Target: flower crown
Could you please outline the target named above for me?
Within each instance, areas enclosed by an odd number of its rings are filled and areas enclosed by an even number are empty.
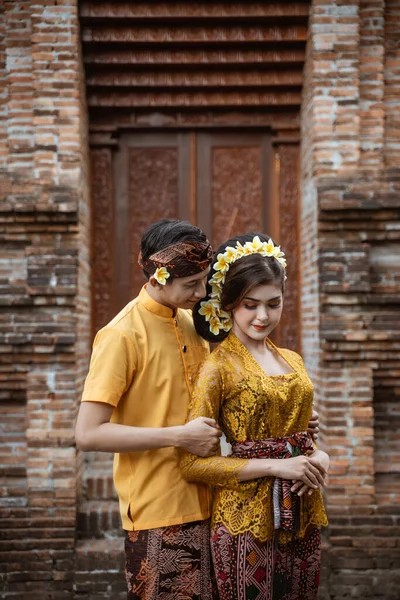
[[[201,302],[199,312],[209,323],[210,332],[214,335],[218,335],[222,329],[227,332],[232,328],[232,321],[231,314],[221,309],[221,300],[222,288],[225,281],[226,274],[233,263],[237,260],[252,254],[258,253],[265,257],[274,257],[285,269],[287,262],[279,246],[275,246],[271,239],[267,242],[262,242],[258,236],[255,236],[251,242],[246,242],[243,246],[238,240],[235,247],[226,247],[225,252],[218,254],[217,261],[213,266],[215,272],[209,283],[212,289],[210,300]]]

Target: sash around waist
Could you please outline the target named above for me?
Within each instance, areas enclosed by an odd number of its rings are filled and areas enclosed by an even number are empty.
[[[256,458],[285,459],[295,457],[301,455],[311,455],[314,451],[314,447],[311,436],[308,432],[302,431],[288,436],[277,438],[268,438],[264,440],[248,441],[235,442],[231,444],[232,448],[232,456],[239,458]],[[298,509],[297,511],[299,496],[295,493],[291,492],[292,481],[287,479],[275,478],[273,488],[273,498],[274,528],[289,531],[293,531],[298,528]]]
[[[314,453],[314,446],[311,436],[307,431],[298,432],[288,436],[251,441],[250,440],[235,442],[231,442],[232,452],[232,456],[239,458],[279,458],[283,459],[301,455],[308,455]]]

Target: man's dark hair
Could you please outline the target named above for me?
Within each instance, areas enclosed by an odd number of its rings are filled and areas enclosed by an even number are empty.
[[[186,221],[170,219],[162,219],[152,224],[144,233],[141,242],[140,248],[143,261],[148,259],[154,254],[167,247],[177,243],[189,241],[194,242],[206,242],[207,238],[205,234],[202,230]],[[143,271],[148,279],[152,275],[143,269]],[[173,278],[171,276],[167,283]]]

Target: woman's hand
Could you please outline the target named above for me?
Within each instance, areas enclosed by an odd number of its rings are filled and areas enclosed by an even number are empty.
[[[299,481],[313,489],[317,489],[324,486],[324,482],[325,472],[318,460],[311,460],[312,457],[302,456],[297,457],[280,460],[271,459],[276,464],[276,468],[274,464],[274,475],[281,478],[293,480],[297,482]]]
[[[309,458],[310,462],[318,468],[323,475],[324,479],[324,487],[325,485],[325,481],[329,468],[330,460],[328,454],[321,450],[316,450]],[[298,496],[301,496],[305,494],[312,495],[313,489],[302,481],[298,479],[294,484],[291,489],[292,492],[297,492]]]

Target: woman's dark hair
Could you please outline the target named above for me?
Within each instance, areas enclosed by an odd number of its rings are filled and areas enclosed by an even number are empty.
[[[176,243],[188,241],[197,242],[206,242],[207,238],[205,234],[202,230],[186,221],[170,219],[162,219],[152,224],[144,233],[141,240],[140,250],[144,262],[153,255],[163,249]],[[151,274],[143,269],[145,276],[150,279]],[[173,277],[170,277],[167,281],[168,284],[172,281]]]
[[[283,294],[285,285],[285,271],[281,264],[273,257],[264,257],[258,253],[254,253],[239,259],[232,263],[226,275],[221,295],[221,308],[228,312],[236,308],[251,289],[258,285],[269,285],[274,284],[280,287]],[[209,324],[205,317],[199,314],[200,302],[194,306],[193,315],[196,331],[205,339],[210,342],[219,342],[227,337],[228,332],[221,330],[219,335],[212,334],[209,328]],[[220,246],[215,253],[212,265],[216,262],[217,255],[224,252],[228,246],[235,247],[238,241],[243,245],[247,242],[252,241],[255,236],[259,237],[262,242],[272,239],[267,235],[258,233],[247,233],[231,238]],[[210,300],[211,288],[209,282],[216,271],[212,268],[207,281],[207,296],[202,301]]]

